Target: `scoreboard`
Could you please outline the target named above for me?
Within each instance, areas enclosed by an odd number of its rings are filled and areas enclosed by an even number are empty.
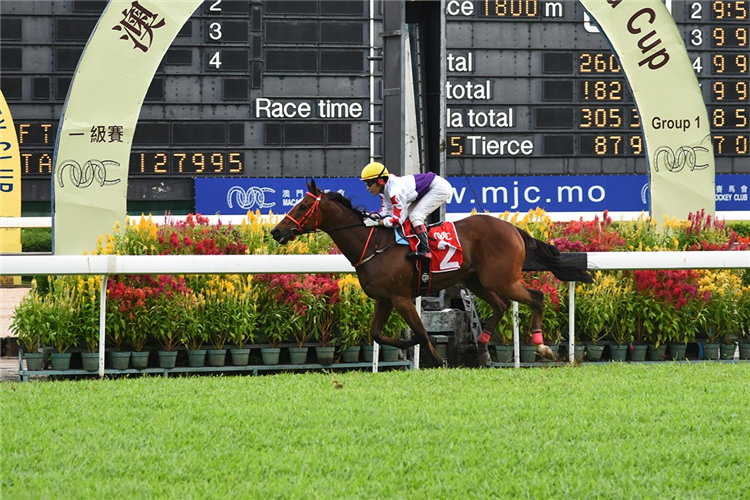
[[[447,2],[447,149],[449,170],[454,174],[623,174],[646,173],[645,152],[638,113],[623,71],[607,42],[578,2],[527,0],[453,0]],[[717,0],[684,1],[674,0],[665,2],[676,22],[702,90],[711,125],[717,173],[750,173],[750,143],[749,56],[750,2]]]
[[[194,177],[253,177],[356,176],[369,158],[382,156],[382,1],[358,0],[206,0],[192,15],[164,57],[148,90],[136,128],[129,167],[129,199],[194,202]],[[446,175],[594,175],[647,173],[638,112],[621,67],[605,39],[579,3],[571,0],[443,0],[445,23],[445,54],[441,54],[446,80],[443,91],[446,101]],[[13,113],[21,148],[24,201],[48,201],[53,152],[61,110],[82,52],[107,2],[88,0],[26,0],[0,3],[0,85]],[[750,0],[666,0],[676,22],[701,87],[711,123],[717,174],[750,174],[750,52],[749,48]],[[441,40],[421,40],[422,50],[435,50]]]
[[[258,0],[206,0],[191,16],[164,57],[147,92],[135,132],[129,164],[129,199],[160,200],[193,198],[192,177],[254,176],[258,177],[345,176],[356,174],[370,157],[373,140],[369,123],[372,115],[379,115],[379,96],[371,92],[372,81],[381,77],[380,62],[371,63],[370,38],[370,1],[360,0],[312,0],[308,1]],[[14,117],[21,149],[24,201],[48,199],[53,152],[63,105],[81,54],[107,2],[67,0],[26,0],[0,3],[0,84]],[[93,137],[108,131],[91,131]]]

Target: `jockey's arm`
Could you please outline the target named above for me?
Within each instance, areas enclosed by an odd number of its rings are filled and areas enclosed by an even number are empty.
[[[392,195],[389,199],[383,196],[384,211],[385,212],[383,219],[383,225],[387,227],[394,227],[401,226],[405,221],[407,214],[407,207],[408,205],[406,193],[400,192]]]

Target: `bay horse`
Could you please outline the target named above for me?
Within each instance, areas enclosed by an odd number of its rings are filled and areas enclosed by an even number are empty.
[[[413,286],[416,270],[414,263],[406,259],[410,246],[396,244],[394,229],[380,226],[368,227],[362,223],[367,214],[353,207],[350,200],[335,192],[324,193],[317,187],[314,179],[309,179],[307,193],[270,232],[275,241],[285,244],[300,234],[321,231],[325,231],[355,268],[362,288],[367,295],[376,301],[370,334],[376,342],[405,349],[419,343],[440,367],[444,361],[432,345],[413,302],[415,295]],[[539,355],[552,358],[551,350],[543,344],[541,332],[543,308],[543,293],[539,290],[527,288],[521,282],[523,262],[532,262],[549,270],[561,281],[594,282],[588,270],[562,261],[557,248],[533,237],[510,223],[489,215],[475,215],[454,222],[463,251],[463,261],[459,269],[432,275],[431,291],[439,291],[459,282],[476,295],[491,305],[493,312],[477,345],[480,366],[490,361],[486,343],[513,300],[526,304],[533,310],[532,330]],[[394,307],[410,327],[414,335],[410,340],[386,338],[381,332]]]

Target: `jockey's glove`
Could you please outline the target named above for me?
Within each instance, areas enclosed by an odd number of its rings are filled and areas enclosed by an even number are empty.
[[[363,221],[365,226],[370,227],[377,226],[379,222],[377,221],[379,220],[374,220],[370,218],[365,218]]]

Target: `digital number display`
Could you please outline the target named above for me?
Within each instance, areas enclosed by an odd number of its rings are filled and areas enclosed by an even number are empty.
[[[716,0],[711,2],[711,19],[721,21],[746,21],[750,20],[749,14],[750,10],[750,3],[746,0]]]
[[[238,175],[244,173],[243,154],[239,152],[180,151],[173,151],[169,152],[132,152],[130,158],[130,174],[134,176],[155,174],[174,175]]]
[[[538,19],[540,16],[540,3],[536,0],[480,0],[480,16],[487,18],[496,18],[504,20],[521,19]]]

